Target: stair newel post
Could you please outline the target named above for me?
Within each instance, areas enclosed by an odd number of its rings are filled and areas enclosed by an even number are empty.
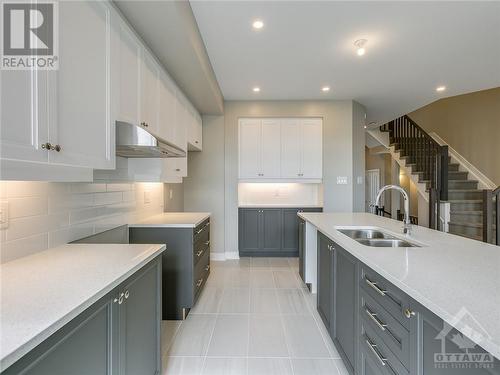
[[[443,145],[445,146],[440,146],[441,162],[440,169],[439,174],[440,172],[440,184],[441,188],[440,193],[440,199],[444,201],[448,201],[448,164],[449,166],[448,159],[448,145]]]
[[[492,210],[493,206],[493,192],[490,190],[483,190],[483,200],[482,204],[483,218],[483,242],[491,243],[492,239],[492,218],[493,214]],[[498,230],[496,236],[498,240]],[[498,221],[497,226],[498,228]],[[498,209],[498,204],[497,207]],[[498,212],[497,215],[498,217]]]

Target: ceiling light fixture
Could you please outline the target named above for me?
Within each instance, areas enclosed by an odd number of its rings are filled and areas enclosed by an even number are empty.
[[[255,20],[252,24],[253,28],[257,30],[262,29],[264,25],[264,22],[261,20]]]
[[[330,87],[329,86],[325,86],[320,89],[324,92],[329,92],[330,91]]]
[[[358,56],[363,56],[366,52],[366,50],[365,45],[367,44],[367,40],[365,39],[359,39],[355,41],[354,44],[357,48],[357,52],[356,50]]]
[[[260,92],[260,87],[254,87],[253,90],[253,92],[257,93]]]
[[[436,89],[437,92],[442,92],[446,90],[446,86],[438,86]]]

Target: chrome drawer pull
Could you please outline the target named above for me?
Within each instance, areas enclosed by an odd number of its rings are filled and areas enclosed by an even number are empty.
[[[372,352],[379,361],[382,366],[386,366],[386,362],[388,361],[386,358],[382,357],[376,349],[377,345],[372,343],[368,338],[364,340],[365,341]]]
[[[365,311],[366,313],[375,324],[383,331],[385,331],[387,326],[387,324],[382,323],[376,316],[378,315],[372,312],[367,308],[365,308]]]
[[[385,290],[383,290],[378,287],[376,282],[373,282],[366,277],[365,278],[365,282],[373,289],[379,294],[382,296],[386,296],[387,291]]]
[[[196,255],[198,256],[196,257],[200,257],[203,252],[203,250],[199,250]]]
[[[200,287],[203,281],[203,279],[199,279],[196,284],[197,287]]]
[[[210,265],[208,265],[205,267],[205,271],[209,271],[210,267]]]
[[[196,234],[200,234],[204,229],[205,228],[202,228],[198,230],[197,229]]]

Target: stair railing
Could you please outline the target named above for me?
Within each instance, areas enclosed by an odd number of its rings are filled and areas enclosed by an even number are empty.
[[[492,243],[500,246],[500,233],[499,229],[500,215],[500,186],[493,190],[483,190],[483,201],[482,205],[483,209],[483,241],[487,243]],[[495,228],[495,235],[493,239],[493,228]]]
[[[398,144],[403,156],[407,156],[407,163],[412,164],[412,172],[419,172],[422,176],[422,180],[426,181],[429,192],[429,226],[434,229],[440,230],[441,225],[439,219],[440,201],[448,201],[448,146],[443,146],[438,143],[426,132],[408,116],[404,115],[381,126],[381,131],[389,131],[390,142]]]

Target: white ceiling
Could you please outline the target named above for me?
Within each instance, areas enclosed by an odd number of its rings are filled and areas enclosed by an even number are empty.
[[[191,5],[219,84],[226,100],[250,100],[355,99],[366,107],[369,121],[384,122],[442,97],[500,86],[500,2],[401,2],[265,1],[191,1]],[[368,39],[366,55],[360,58],[355,53],[354,41],[361,38]],[[263,19],[265,27],[256,33],[250,25],[257,18]],[[434,89],[440,85],[447,85],[447,90],[439,95]],[[321,90],[322,85],[331,85],[331,91],[325,94]],[[256,95],[251,89],[258,85],[262,91]]]

